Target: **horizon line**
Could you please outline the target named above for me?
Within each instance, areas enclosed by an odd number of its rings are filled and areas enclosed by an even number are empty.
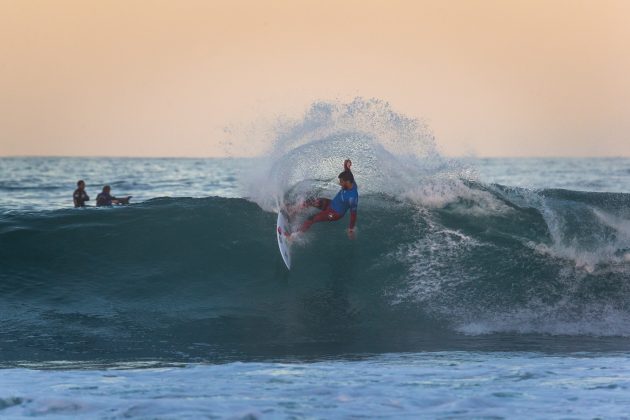
[[[51,158],[101,159],[107,159],[254,159],[267,157],[266,155],[250,156],[190,156],[186,155],[178,156],[151,156],[129,155],[0,155],[0,159],[40,158],[44,159]],[[519,156],[511,155],[500,156],[467,154],[465,155],[448,155],[446,154],[442,157],[457,159],[629,159],[630,155],[603,155],[587,156],[555,155],[546,156],[536,155]]]

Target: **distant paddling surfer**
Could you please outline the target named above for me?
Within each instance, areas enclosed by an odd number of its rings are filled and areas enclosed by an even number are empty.
[[[320,222],[329,222],[336,221],[342,218],[349,209],[350,213],[350,223],[347,231],[349,239],[354,239],[354,231],[357,217],[358,201],[358,190],[351,170],[352,162],[348,158],[344,163],[344,171],[338,175],[338,181],[341,189],[332,200],[325,198],[318,198],[306,201],[303,205],[319,208],[320,212],[308,218],[302,225],[298,231],[305,232],[314,224]]]
[[[85,190],[85,183],[83,180],[79,180],[77,183],[78,188],[74,191],[73,196],[74,207],[76,208],[85,207],[85,202],[90,200],[90,199]]]
[[[96,205],[100,207],[101,206],[110,206],[113,204],[128,204],[131,196],[123,197],[125,198],[120,198],[114,197],[110,195],[111,188],[109,185],[105,185],[102,190],[102,192],[98,194],[96,201]]]

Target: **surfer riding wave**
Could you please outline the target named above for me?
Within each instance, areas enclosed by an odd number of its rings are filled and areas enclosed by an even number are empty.
[[[350,159],[344,160],[344,171],[338,175],[339,184],[341,189],[332,200],[327,198],[317,198],[306,201],[302,207],[314,207],[320,209],[320,212],[308,218],[300,227],[299,232],[306,232],[314,223],[336,221],[342,218],[349,209],[350,213],[350,223],[347,231],[349,239],[354,239],[355,227],[357,218],[358,202],[358,189],[351,171],[352,163]]]

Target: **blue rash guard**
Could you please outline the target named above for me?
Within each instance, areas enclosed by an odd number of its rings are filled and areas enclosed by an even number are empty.
[[[343,188],[339,191],[330,204],[330,208],[342,217],[349,209],[352,215],[353,213],[355,216],[358,208],[358,191],[356,182],[351,189],[347,190],[343,189]]]
[[[322,211],[308,218],[303,224],[299,231],[306,232],[314,223],[325,222],[330,222],[338,220],[343,217],[348,210],[351,212],[349,230],[353,230],[355,226],[357,218],[358,198],[358,192],[357,185],[354,183],[352,188],[348,190],[342,188],[332,200],[323,198],[312,200],[308,205],[318,208]]]

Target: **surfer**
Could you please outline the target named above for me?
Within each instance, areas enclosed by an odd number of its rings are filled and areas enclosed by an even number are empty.
[[[73,196],[74,207],[77,208],[81,207],[85,207],[85,202],[90,200],[90,199],[85,190],[85,183],[83,180],[79,180],[77,183],[78,188],[74,191]]]
[[[96,206],[110,206],[113,204],[128,204],[131,196],[123,198],[117,198],[110,195],[111,188],[109,185],[105,185],[102,190],[102,192],[98,194],[96,201]]]
[[[305,232],[315,223],[327,221],[329,222],[336,221],[342,218],[349,209],[350,211],[350,223],[347,231],[349,239],[354,239],[354,230],[357,218],[358,200],[358,190],[351,169],[352,162],[348,158],[344,163],[344,171],[338,175],[338,179],[341,189],[332,200],[325,198],[318,198],[306,201],[305,206],[316,207],[322,211],[310,217],[304,222],[299,230],[301,232]]]

